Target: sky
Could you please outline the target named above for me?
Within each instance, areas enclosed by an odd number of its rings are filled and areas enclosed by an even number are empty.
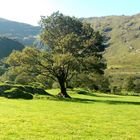
[[[65,15],[74,16],[78,18],[83,17],[98,17],[112,15],[133,15],[139,13],[140,13],[140,0],[0,0],[0,18],[4,18],[20,22],[28,23],[33,25],[37,25],[40,19],[40,16],[48,16],[54,12],[59,11]]]

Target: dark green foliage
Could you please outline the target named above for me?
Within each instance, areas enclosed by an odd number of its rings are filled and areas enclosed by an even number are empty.
[[[14,81],[16,84],[20,84],[27,85],[29,83],[33,82],[35,78],[27,73],[25,72],[23,72],[21,73],[15,76],[17,77],[14,79]]]
[[[35,88],[39,88],[44,89],[48,88],[48,87],[44,85],[40,82],[31,82],[33,83],[28,83],[28,85],[34,87]]]
[[[140,93],[140,77],[138,79],[137,77],[135,81],[134,82],[134,86],[135,84],[134,90],[136,93]]]
[[[33,97],[31,94],[26,92],[27,91],[22,90],[22,88],[17,86],[18,87],[6,84],[1,84],[0,87],[0,96],[2,96],[8,98],[19,98],[28,99],[32,99]]]
[[[0,87],[0,96],[1,96],[9,98],[19,98],[28,99],[32,99],[34,94],[47,95],[51,95],[44,90],[45,89],[31,87],[31,86],[15,85],[5,84],[1,84]]]
[[[35,94],[34,91],[34,89],[32,87],[28,86],[22,86],[24,85],[20,86],[22,85],[16,85],[18,86],[13,86],[23,91],[33,94]]]
[[[0,84],[0,94],[1,96],[3,92],[7,90],[10,90],[11,88],[11,86],[6,84]]]
[[[34,88],[33,92],[34,90],[34,94],[46,95],[50,95],[43,89],[39,88]]]
[[[101,75],[97,73],[84,73],[86,74],[82,73],[84,74],[77,74],[76,78],[75,76],[74,79],[70,82],[72,82],[72,86],[73,85],[76,87],[81,87],[86,88],[92,90],[98,91],[105,92],[105,93],[110,92],[110,87],[109,89],[110,84],[108,79],[102,75]]]
[[[115,76],[113,75],[114,76],[109,76],[109,80],[111,92],[116,94],[129,95],[129,92],[134,92],[138,94],[140,93],[140,77],[136,75],[122,75],[120,74],[119,76],[119,74]],[[136,95],[133,93],[131,93],[131,95]]]
[[[9,39],[4,37],[0,37],[0,59],[4,57],[6,57],[14,50],[22,50],[24,47],[25,46],[20,43],[14,40]]]
[[[121,92],[121,87],[115,86],[114,85],[111,89],[111,93],[119,95],[123,94]]]
[[[129,77],[125,79],[123,83],[124,83],[122,88],[126,91],[133,91],[135,87],[134,80],[134,78],[130,77]]]
[[[100,84],[98,86],[98,90],[105,93],[110,93],[111,92],[109,79],[105,77],[102,77],[102,78],[98,84]]]
[[[14,86],[26,92],[33,94],[47,95],[49,95],[44,89],[40,88],[36,88],[29,86],[22,86],[18,85],[20,86]]]
[[[21,98],[24,99],[33,99],[33,95],[23,91],[18,88],[12,88],[9,90],[4,91],[4,95],[3,93],[4,97],[8,98],[17,99]]]
[[[89,93],[88,91],[84,90],[80,90],[76,93],[85,95]]]
[[[140,77],[129,77],[125,79],[124,82],[122,89],[123,87],[123,90],[128,91],[132,91],[138,93],[140,93]]]
[[[2,74],[0,78],[0,81],[3,82],[11,82],[16,84],[29,85],[34,87],[45,88],[43,89],[47,88],[51,88],[52,83],[46,76],[38,74],[34,75],[34,74],[29,72],[23,68],[19,68],[17,69],[12,67],[7,69],[8,68],[5,68],[2,66],[1,65],[2,69],[0,69],[0,71]]]

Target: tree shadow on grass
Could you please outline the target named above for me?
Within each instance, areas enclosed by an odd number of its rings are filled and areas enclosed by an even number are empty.
[[[98,94],[88,92],[87,94],[80,94],[83,95],[90,96],[99,97],[112,98],[121,98],[118,96],[110,96],[112,95],[106,96],[101,94],[97,95]]]
[[[124,105],[128,104],[129,105],[140,105],[140,102],[126,101],[124,101],[120,100],[122,101],[116,100],[104,100],[94,99],[90,99],[76,98],[67,99],[63,98],[55,97],[56,98],[51,98],[51,100],[59,101],[68,102],[83,103],[91,104],[96,103],[104,103],[108,104],[121,105],[121,104]]]
[[[106,96],[101,93],[99,94],[94,93],[86,91],[76,90],[76,93],[80,95],[84,95],[89,96],[99,97],[112,98],[120,98],[119,94],[118,97],[117,95],[113,96],[109,95],[108,97],[108,93]]]

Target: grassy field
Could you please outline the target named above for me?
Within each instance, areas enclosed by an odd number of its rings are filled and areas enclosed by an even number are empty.
[[[85,95],[79,95],[74,92],[70,92],[70,95],[74,98],[70,100],[49,100],[43,97],[30,100],[13,100],[4,98],[0,98],[0,140],[140,140],[140,97],[124,96],[111,95],[99,94],[90,93]],[[59,91],[56,90],[49,90],[50,93],[55,94]]]

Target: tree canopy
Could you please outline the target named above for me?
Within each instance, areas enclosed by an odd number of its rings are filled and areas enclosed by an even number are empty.
[[[57,12],[48,17],[41,17],[40,26],[41,24],[42,30],[40,38],[43,43],[47,45],[47,51],[41,51],[34,48],[26,48],[21,52],[15,52],[11,54],[7,61],[10,66],[19,67],[25,70],[29,71],[33,74],[38,73],[46,75],[54,80],[58,80],[61,90],[60,95],[64,97],[69,97],[66,90],[66,82],[70,80],[75,74],[79,73],[83,73],[87,74],[95,72],[93,73],[103,74],[105,67],[104,59],[102,57],[102,52],[104,51],[103,38],[99,33],[94,31],[89,24],[81,22],[80,20],[73,17],[66,16],[58,12]]]

